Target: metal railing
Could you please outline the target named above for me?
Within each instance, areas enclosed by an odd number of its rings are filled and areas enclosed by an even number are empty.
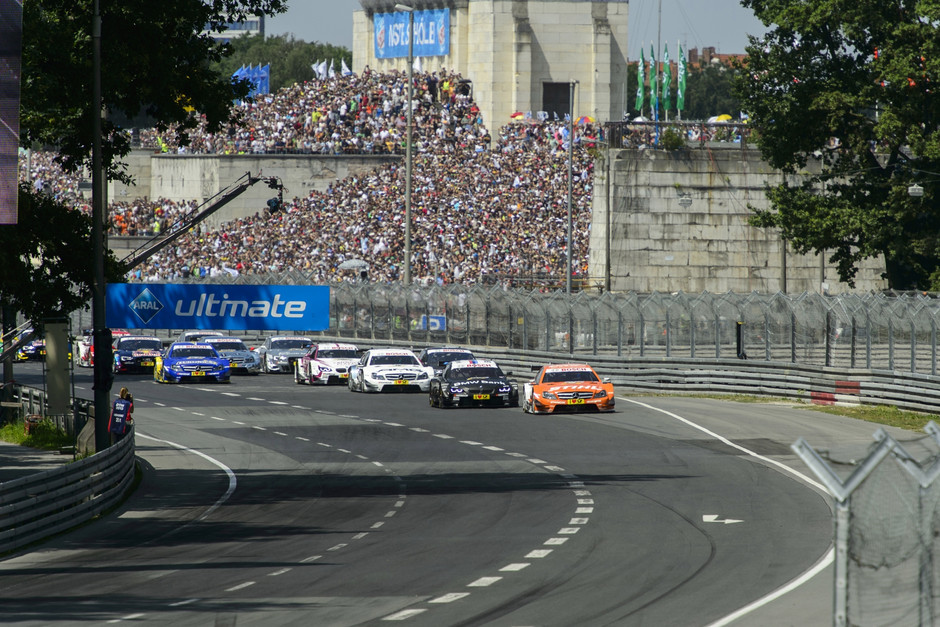
[[[734,359],[848,369],[859,368],[938,375],[937,327],[940,322],[940,299],[922,293],[893,295],[877,293],[825,296],[818,294],[769,294],[603,293],[584,291],[569,295],[557,290],[524,290],[495,286],[374,284],[349,282],[331,284],[330,328],[318,334],[360,340],[388,340],[409,344],[460,344],[586,355],[610,355],[625,359]],[[235,277],[203,282],[302,285],[311,283],[306,275],[296,272]],[[72,329],[91,326],[88,311],[73,316]],[[162,335],[173,338],[179,330],[163,330]]]

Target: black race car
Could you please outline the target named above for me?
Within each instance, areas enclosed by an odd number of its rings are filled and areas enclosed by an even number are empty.
[[[430,381],[429,402],[431,406],[443,408],[449,407],[472,406],[519,407],[519,391],[516,383],[508,379],[506,375],[495,362],[488,360],[460,360],[447,363],[442,373]]]

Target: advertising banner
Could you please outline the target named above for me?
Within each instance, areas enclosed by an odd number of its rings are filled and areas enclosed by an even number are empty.
[[[0,225],[17,224],[18,186],[19,107],[20,85],[22,28],[22,3],[16,0],[0,0]]]
[[[321,331],[329,328],[329,312],[330,290],[327,286],[178,284],[123,283],[106,285],[106,325],[113,328],[151,329],[269,330],[292,331]]]
[[[414,12],[414,32],[413,57],[444,56],[449,54],[450,9],[435,10]],[[374,46],[376,58],[408,58],[408,38],[409,12],[396,12],[394,13],[377,13],[373,15],[374,29]]]

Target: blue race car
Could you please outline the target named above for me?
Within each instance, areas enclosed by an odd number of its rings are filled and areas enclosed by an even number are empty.
[[[211,345],[205,343],[177,342],[170,345],[163,355],[157,356],[154,367],[154,380],[162,383],[185,382],[212,380],[222,383],[230,383],[230,365],[229,360],[222,357]]]

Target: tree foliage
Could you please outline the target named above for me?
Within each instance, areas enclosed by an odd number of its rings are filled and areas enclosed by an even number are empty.
[[[247,95],[250,84],[221,75],[211,64],[220,62],[230,49],[203,32],[207,25],[216,27],[255,14],[275,15],[287,8],[284,0],[112,0],[98,2],[101,19],[101,84],[103,104],[112,117],[104,123],[103,160],[109,167],[109,178],[125,178],[118,161],[129,149],[128,139],[115,124],[113,118],[135,119],[145,115],[152,125],[163,130],[172,124],[184,133],[197,122],[188,112],[194,109],[204,115],[210,130],[217,130],[230,121],[232,100]],[[26,145],[37,144],[56,147],[64,167],[71,172],[90,164],[93,133],[93,44],[92,29],[94,0],[32,0],[23,3],[23,75],[21,99],[21,141]]]
[[[26,183],[20,185],[18,196],[18,224],[0,227],[0,283],[3,301],[37,324],[47,318],[60,317],[86,305],[91,296],[94,272],[91,250],[92,222],[88,215],[78,210],[66,207],[47,194],[34,192]],[[105,261],[106,274],[109,280],[120,280],[122,270],[112,252],[107,251]]]
[[[259,13],[273,15],[286,9],[286,0],[111,0],[99,2],[101,19],[101,95],[110,118],[103,123],[102,154],[108,178],[126,180],[119,160],[129,149],[128,139],[116,119],[131,119],[146,114],[149,124],[164,129],[172,125],[184,131],[197,123],[190,108],[202,113],[213,130],[230,121],[232,99],[248,94],[248,82],[235,82],[212,67],[226,56],[229,47],[216,44],[203,30]],[[74,171],[91,167],[95,109],[93,105],[93,0],[29,0],[23,3],[23,48],[20,123],[22,146],[46,146],[56,151],[65,170]],[[37,324],[45,318],[62,316],[87,304],[94,281],[91,219],[79,210],[70,208],[23,185],[18,192],[18,225],[0,227],[0,299]],[[107,280],[120,280],[121,270],[110,251],[105,258]]]
[[[937,190],[940,181],[940,100],[936,95],[940,74],[940,3],[935,0],[814,0],[742,0],[770,30],[763,38],[750,38],[746,68],[735,83],[735,92],[757,130],[760,150],[767,163],[793,176],[769,191],[773,210],[755,212],[754,225],[778,228],[797,253],[824,252],[838,266],[841,279],[852,285],[860,261],[883,254],[889,286],[899,289],[928,289],[940,266],[940,215]],[[923,197],[910,196],[907,188],[916,182],[923,186]]]
[[[739,70],[724,64],[716,63],[703,63],[689,68],[685,101],[686,108],[682,113],[682,119],[687,120],[693,120],[704,121],[713,116],[728,114],[736,118],[740,110],[740,103],[733,93],[733,81]]]
[[[241,66],[270,64],[271,75],[270,88],[272,92],[282,88],[313,79],[314,73],[311,66],[318,61],[327,60],[327,66],[330,60],[334,60],[334,71],[339,72],[343,60],[348,67],[352,67],[352,54],[347,48],[318,42],[310,43],[284,36],[271,36],[264,38],[260,35],[237,37],[230,42],[231,54],[216,65],[224,76],[230,76]]]

